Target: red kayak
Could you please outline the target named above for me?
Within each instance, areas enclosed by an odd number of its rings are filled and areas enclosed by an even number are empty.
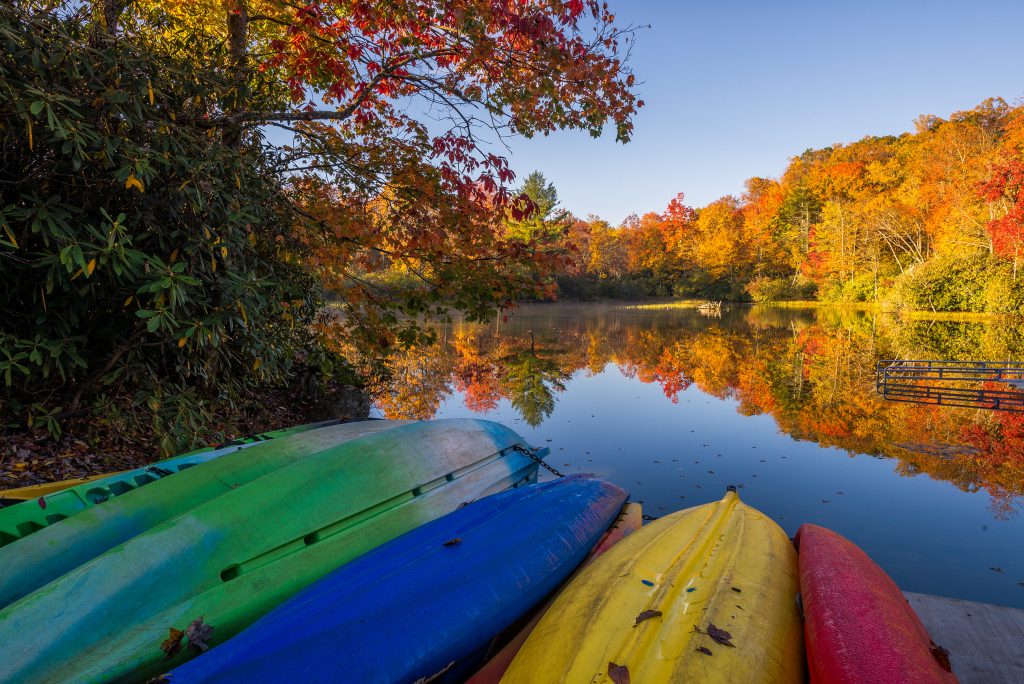
[[[893,580],[857,546],[837,533],[815,525],[805,524],[798,530],[796,542],[799,553],[800,586],[805,620],[805,639],[811,682],[823,684],[873,684],[879,682],[890,684],[951,684],[958,681],[949,668],[948,654],[935,644]]]

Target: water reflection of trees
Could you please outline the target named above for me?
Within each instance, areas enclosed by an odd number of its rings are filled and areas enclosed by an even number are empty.
[[[720,320],[701,319],[694,313],[632,313],[619,309],[588,309],[583,313],[552,307],[519,315],[503,328],[458,323],[441,332],[438,346],[415,350],[391,360],[389,388],[378,395],[378,405],[388,417],[430,418],[443,400],[458,391],[471,411],[487,411],[506,399],[529,425],[538,425],[553,411],[558,395],[574,372],[597,374],[611,363],[626,376],[659,385],[670,402],[692,385],[714,397],[734,399],[741,415],[771,414],[782,430],[798,439],[898,461],[897,471],[906,475],[925,473],[968,491],[984,489],[991,495],[996,513],[1008,514],[1024,492],[1024,415],[979,410],[884,402],[875,392],[874,364],[880,358],[1021,359],[1024,355],[1024,332],[1021,325],[944,321],[900,321],[861,312],[835,311],[803,312],[756,308],[731,311]],[[907,449],[906,445],[951,445],[945,456],[929,448]]]

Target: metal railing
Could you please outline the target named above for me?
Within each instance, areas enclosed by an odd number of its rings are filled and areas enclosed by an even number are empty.
[[[906,360],[888,359],[879,361],[876,366],[876,389],[886,400],[925,404],[1024,412],[1024,362],[931,360]]]

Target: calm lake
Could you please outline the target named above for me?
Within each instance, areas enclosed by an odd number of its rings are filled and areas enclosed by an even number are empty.
[[[864,548],[904,589],[1024,608],[1024,413],[891,402],[876,392],[875,362],[890,358],[1024,360],[1024,328],[1004,322],[897,321],[886,315],[845,310],[733,307],[712,318],[692,309],[642,309],[613,304],[539,304],[524,306],[489,326],[457,322],[439,331],[440,344],[396,359],[392,366],[395,391],[377,398],[377,409],[388,418],[479,417],[506,423],[536,445],[552,448],[548,462],[565,473],[594,472],[623,486],[655,516],[720,498],[728,484],[737,485],[742,499],[774,518],[791,536],[804,521],[835,529]]]

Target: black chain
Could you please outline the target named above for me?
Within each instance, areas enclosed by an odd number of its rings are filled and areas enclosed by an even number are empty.
[[[565,475],[549,464],[536,454],[534,450],[528,449],[518,444],[512,446],[512,450],[522,453],[526,455],[557,477],[560,478],[565,477]]]
[[[524,447],[521,445],[517,444],[512,447],[513,450],[526,455],[557,477],[562,479],[565,475],[549,464],[536,454],[535,451]],[[654,516],[646,513],[642,515],[642,519],[646,521],[658,520],[660,516]]]

